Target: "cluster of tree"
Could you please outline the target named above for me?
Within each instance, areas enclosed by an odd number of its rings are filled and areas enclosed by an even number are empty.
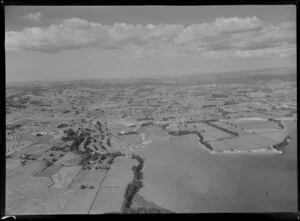
[[[227,111],[225,111],[221,108],[220,108],[216,111],[222,114],[223,117],[224,115],[224,117],[229,114],[231,113]]]
[[[162,119],[162,121],[167,121],[169,119],[164,116]]]
[[[196,131],[192,131],[194,135],[195,133],[199,138],[199,142],[207,148],[212,151],[213,149],[213,148],[208,142],[204,141],[204,138],[200,132]]]
[[[287,135],[280,143],[273,145],[273,148],[279,151],[283,151],[287,146],[291,137],[290,135]]]
[[[144,118],[139,118],[135,121],[150,121],[155,119],[146,117]]]
[[[66,123],[62,123],[58,125],[57,128],[64,128],[68,126],[68,124]]]
[[[208,120],[202,121],[207,124],[207,123],[216,122],[219,120],[217,119],[212,119]]]
[[[135,131],[127,131],[129,132],[119,133],[117,134],[119,135],[130,135],[139,134]]]
[[[20,159],[27,160],[36,160],[36,157],[32,155],[28,154],[25,153],[25,154],[20,157]]]
[[[44,158],[45,164],[46,167],[45,168],[49,167],[53,165],[54,162],[49,160],[49,159]]]
[[[94,155],[94,156],[89,153],[90,152],[85,152],[83,155],[83,156],[80,162],[79,161],[79,165],[83,166],[84,168],[88,168],[90,165],[90,161],[92,160],[96,160],[94,159],[98,156]]]
[[[21,161],[21,165],[24,166],[27,162],[32,160],[36,160],[36,157],[32,155],[28,154],[24,154],[24,155],[20,157]]]
[[[102,149],[106,151],[107,151],[107,148],[103,145],[101,141],[99,142]]]
[[[204,105],[201,107],[205,108],[212,107],[216,107],[216,105]]]
[[[283,129],[284,129],[284,127],[281,121],[280,120],[272,119],[274,118],[269,118],[266,120],[277,123],[280,128]]]
[[[115,151],[117,152],[108,153],[108,156],[110,156],[110,158],[108,162],[108,166],[109,165],[113,164],[115,158],[123,156],[124,156],[126,155],[122,153],[119,151]]]
[[[211,123],[212,122],[206,121],[205,123],[220,130],[230,134],[234,136],[239,136],[239,133],[237,132],[231,131],[227,129]]]
[[[142,127],[147,126],[153,125],[155,123],[151,122],[146,122],[141,124]]]
[[[23,126],[20,124],[16,124],[14,125],[7,125],[6,128],[8,130],[14,130],[18,128],[21,128]]]
[[[73,141],[72,145],[71,146],[71,150],[73,150],[77,148],[85,139],[85,137],[90,137],[90,134],[88,132],[84,131],[83,131],[78,135],[74,130],[70,128],[71,129],[65,130],[64,129],[64,134],[66,134],[66,136],[64,137],[62,137],[62,141]]]
[[[169,134],[173,136],[180,136],[190,134],[194,134],[198,136],[199,138],[199,142],[207,148],[212,151],[213,149],[213,148],[208,142],[204,141],[204,137],[202,135],[199,131],[182,131],[182,130],[177,132],[175,131],[168,131]]]
[[[190,120],[188,121],[185,122],[189,124],[192,123],[202,123],[204,121],[202,120]]]
[[[98,130],[102,132],[102,126],[101,122],[97,121],[96,124],[96,128],[97,126]]]
[[[225,100],[224,105],[231,105],[238,104],[234,101],[226,101]]]
[[[167,123],[163,123],[165,124],[160,124],[160,127],[165,130],[167,126],[168,128],[169,124]]]
[[[107,138],[107,146],[110,147],[111,147],[111,142],[110,138]]]
[[[264,108],[257,108],[256,111],[265,112],[268,110]]]
[[[25,97],[20,97],[18,101],[16,102],[13,101],[14,96],[13,98],[12,96],[12,98],[6,99],[6,106],[9,107],[20,109],[26,108],[26,105],[29,100],[29,98],[27,97],[23,98]]]
[[[124,154],[119,151],[113,152],[111,153],[109,152],[102,154],[95,152],[93,153],[95,154],[91,154],[92,150],[88,148],[87,148],[84,153],[82,159],[79,164],[85,168],[90,168],[91,161],[96,161],[99,163],[100,163],[106,159],[109,158],[109,159],[106,166],[100,168],[105,169],[110,169],[110,165],[113,164],[114,160],[116,157],[125,156],[125,154]]]
[[[85,149],[86,147],[87,149],[87,147],[91,142],[91,138],[92,137],[88,136],[83,145]]]
[[[67,152],[69,150],[70,146],[69,145],[66,145],[62,146],[55,146],[51,147],[51,150],[54,151],[60,151]]]
[[[158,214],[171,213],[175,213],[173,212],[172,212],[166,209],[153,207],[139,207],[135,209],[131,208],[127,209],[126,212],[126,213],[131,214]]]
[[[69,128],[70,129],[66,130],[63,131],[66,136],[67,137],[62,137],[62,139],[63,141],[67,141],[74,140],[76,136],[77,135],[73,129]]]
[[[94,189],[95,187],[91,185],[90,186],[86,185],[82,185],[81,184],[80,189],[86,189],[86,188],[90,189]]]
[[[72,144],[71,145],[71,151],[75,152],[79,154],[81,154],[82,151],[79,149],[80,144],[86,139],[82,136],[78,136],[80,137],[75,137],[75,139],[74,139]],[[88,149],[90,148],[85,148]]]
[[[125,191],[124,196],[124,200],[122,206],[122,212],[124,213],[128,213],[131,206],[134,195],[143,187],[142,178],[143,180],[143,174],[142,170],[144,165],[144,159],[142,158],[138,155],[133,154],[132,157],[132,159],[136,159],[138,162],[138,166],[133,166],[132,169],[134,173],[134,177],[131,183],[128,184]]]
[[[212,94],[212,98],[226,98],[229,97],[225,94]]]
[[[168,135],[169,134],[173,136],[178,136],[178,132],[176,131],[168,131]]]
[[[53,105],[48,104],[44,104],[40,101],[30,101],[30,104],[33,104],[37,106],[44,107],[50,107]]]

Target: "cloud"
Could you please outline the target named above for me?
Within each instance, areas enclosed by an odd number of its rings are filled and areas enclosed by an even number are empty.
[[[271,48],[267,48],[251,50],[237,50],[235,53],[236,56],[241,57],[256,57],[271,56],[286,57],[297,54],[296,53],[296,45],[290,45],[284,44],[284,45],[277,47]]]
[[[39,27],[25,28],[21,31],[6,31],[6,50],[30,50],[39,51],[45,53],[57,53],[63,50],[73,50],[81,48],[91,47],[101,50],[119,50],[126,55],[136,58],[152,57],[156,56],[167,57],[182,56],[190,54],[197,55],[209,55],[209,57],[217,57],[219,52],[230,52],[236,56],[241,57],[266,56],[279,56],[283,57],[295,54],[296,48],[296,28],[295,23],[289,22],[278,24],[274,24],[261,20],[256,17],[249,17],[243,18],[234,17],[230,18],[218,18],[212,22],[195,24],[187,26],[176,24],[147,24],[149,25],[135,24],[116,23],[112,25],[106,25],[77,18],[66,19],[59,24],[54,24],[47,27]]]
[[[42,13],[41,12],[38,12],[34,13],[30,13],[23,17],[25,19],[35,21],[40,22],[40,20],[42,17]]]

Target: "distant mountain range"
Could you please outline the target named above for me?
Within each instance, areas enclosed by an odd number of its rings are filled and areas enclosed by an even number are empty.
[[[295,68],[265,68],[267,69],[252,70],[234,71],[230,72],[210,73],[203,73],[199,74],[195,73],[189,74],[183,76],[175,77],[176,81],[181,81],[187,84],[191,83],[192,84],[203,84],[216,82],[231,83],[251,83],[257,81],[262,81],[278,79],[279,80],[296,80],[297,76],[297,72]]]
[[[7,82],[7,87],[12,86],[19,86],[24,85],[32,87],[39,86],[61,85],[63,87],[97,87],[108,88],[114,86],[122,87],[135,86],[153,86],[173,84],[203,84],[223,82],[224,83],[251,83],[257,81],[262,81],[278,79],[279,80],[297,80],[297,72],[295,68],[265,68],[267,69],[251,70],[235,71],[229,72],[207,73],[194,73],[171,77],[163,76],[137,78],[107,79],[94,79],[62,81],[44,81],[22,82]]]

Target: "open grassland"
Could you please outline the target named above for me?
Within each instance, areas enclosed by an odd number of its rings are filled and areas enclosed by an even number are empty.
[[[232,146],[234,150],[245,151],[251,150],[260,149],[263,147],[260,146],[245,140],[239,137],[235,137],[237,138],[230,139],[226,139],[222,140],[223,142]]]
[[[278,142],[282,141],[287,134],[288,133],[280,132],[273,132],[269,133],[259,133],[260,136],[268,138],[277,142]]]
[[[230,150],[235,149],[232,145],[227,143],[223,141],[211,141],[209,142],[211,146],[213,146],[215,151],[219,152],[220,150],[220,152],[226,150]]]
[[[240,137],[245,140],[261,146],[264,147],[268,146],[273,145],[278,142],[272,140],[258,135],[250,134],[248,135],[244,135]]]

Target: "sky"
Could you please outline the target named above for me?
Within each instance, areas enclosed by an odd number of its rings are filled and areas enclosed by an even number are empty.
[[[5,33],[6,81],[57,80],[114,78],[129,78],[160,76],[174,76],[195,73],[222,72],[268,68],[287,67],[296,68],[296,7],[292,5],[262,6],[246,5],[242,6],[25,6],[5,6]]]

